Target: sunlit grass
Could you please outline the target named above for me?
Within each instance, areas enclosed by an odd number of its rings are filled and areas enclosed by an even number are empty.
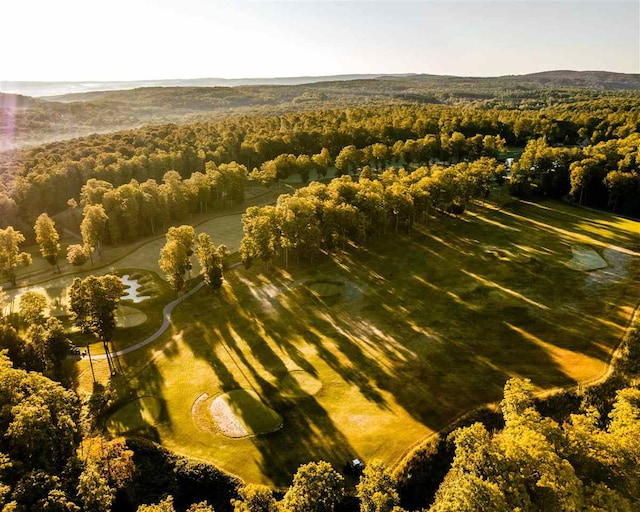
[[[251,482],[286,485],[300,463],[324,458],[340,468],[348,458],[379,459],[392,464],[412,445],[472,407],[500,398],[505,380],[513,376],[530,377],[538,388],[550,388],[598,378],[605,370],[640,295],[639,223],[619,222],[615,216],[599,215],[607,230],[597,233],[584,227],[584,222],[596,222],[595,214],[560,204],[548,202],[478,206],[461,218],[440,215],[407,236],[373,240],[365,247],[317,263],[264,274],[261,266],[227,273],[225,286],[219,291],[202,290],[175,309],[171,330],[156,343],[121,358],[122,370],[131,386],[141,394],[161,397],[167,412],[155,426],[162,444],[183,454],[207,459]],[[266,405],[282,416],[285,426],[276,432],[244,439],[230,439],[217,432],[203,432],[191,415],[193,403],[204,393],[212,396],[241,389],[251,390]],[[588,273],[567,267],[575,244],[593,246],[609,264],[609,268]],[[309,292],[308,283],[341,283],[341,293],[327,303]]]

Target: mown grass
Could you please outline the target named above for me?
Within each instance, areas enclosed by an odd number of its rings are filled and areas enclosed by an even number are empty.
[[[153,424],[159,419],[162,409],[162,404],[156,397],[150,396],[142,396],[120,406],[106,421],[105,427],[111,434],[116,435],[136,433],[141,430]]]
[[[640,223],[553,203],[513,202],[476,207],[459,218],[441,215],[407,235],[381,238],[362,248],[322,260],[319,264],[263,273],[261,266],[227,273],[225,286],[216,293],[205,289],[175,308],[171,330],[155,343],[120,359],[127,383],[141,394],[160,397],[167,411],[155,426],[161,443],[175,451],[211,461],[250,482],[287,486],[298,465],[312,460],[327,459],[340,469],[349,458],[379,459],[392,464],[414,444],[473,407],[500,399],[505,381],[514,376],[530,378],[541,389],[591,380],[602,374],[640,296]],[[193,403],[204,392],[211,396],[243,388],[255,391],[264,403],[284,417],[284,427],[275,433],[235,440],[199,430],[190,414]],[[589,273],[567,267],[575,244],[589,245],[612,263],[608,269]],[[308,282],[345,283],[346,292],[329,302],[319,300],[307,291]],[[292,371],[302,370],[322,383],[315,395],[297,389],[295,379],[282,383]]]

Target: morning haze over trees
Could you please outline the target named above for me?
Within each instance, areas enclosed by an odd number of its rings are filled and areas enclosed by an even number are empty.
[[[371,76],[311,84],[211,87],[154,87],[39,99],[0,93],[0,124],[11,118],[16,131],[0,135],[0,421],[0,510],[285,512],[348,511],[631,511],[640,508],[640,390],[640,318],[637,307],[640,290],[640,77],[613,73],[559,72],[481,79],[419,75]]]

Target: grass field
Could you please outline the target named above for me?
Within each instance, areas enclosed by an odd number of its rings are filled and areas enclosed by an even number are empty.
[[[367,246],[316,264],[263,274],[261,266],[228,272],[225,285],[218,293],[203,289],[174,310],[171,329],[159,341],[121,358],[122,382],[137,390],[138,395],[156,397],[165,407],[154,427],[159,440],[171,450],[209,460],[249,482],[287,486],[298,465],[312,460],[327,459],[340,469],[351,457],[394,463],[413,445],[474,406],[500,399],[505,381],[512,376],[528,377],[541,389],[592,380],[602,375],[640,296],[640,223],[608,215],[581,210],[559,203],[512,202],[502,205],[477,206],[459,218],[441,215],[408,235],[382,238]],[[284,419],[284,427],[274,433],[233,440],[216,431],[204,432],[192,414],[193,405],[204,393],[211,397],[241,389],[249,390]],[[608,268],[587,272],[569,268],[576,246],[590,248],[607,261]],[[117,417],[119,429],[127,430],[126,419],[137,422],[145,415],[128,412]],[[318,286],[321,294],[308,292],[315,283],[330,283]],[[246,423],[256,420],[247,409]],[[331,301],[317,297],[330,291]]]
[[[112,435],[132,434],[136,434],[139,429],[145,429],[148,425],[152,425],[159,419],[162,408],[161,402],[156,397],[150,396],[144,396],[133,400],[125,404],[121,407],[110,417],[106,423],[106,428]]]

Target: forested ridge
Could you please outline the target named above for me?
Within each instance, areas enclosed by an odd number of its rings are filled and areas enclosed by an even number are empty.
[[[236,87],[200,87],[201,81],[184,81],[185,87],[151,87],[146,85],[134,90],[96,92],[38,99],[0,94],[0,125],[12,127],[0,133],[0,149],[10,149],[55,140],[166,122],[193,122],[238,115],[277,114],[314,109],[358,106],[364,103],[386,104],[393,102],[453,104],[463,102],[476,102],[485,106],[507,106],[521,108],[541,108],[561,101],[571,103],[581,100],[607,98],[622,91],[637,91],[640,87],[639,76],[616,73],[555,71],[528,75],[482,78],[424,75],[395,75],[292,85],[243,85]]]

